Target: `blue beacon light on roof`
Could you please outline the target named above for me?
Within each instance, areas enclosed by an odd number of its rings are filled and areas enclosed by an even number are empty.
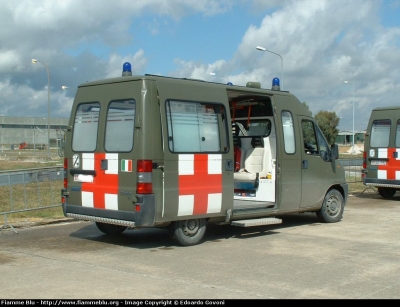
[[[275,90],[280,91],[280,82],[279,78],[275,77],[274,79],[273,77],[271,90]]]
[[[125,62],[123,65],[122,77],[123,76],[132,76],[131,65],[129,62]]]

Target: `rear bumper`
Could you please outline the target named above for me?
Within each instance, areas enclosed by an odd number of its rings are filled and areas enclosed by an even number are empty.
[[[364,185],[369,186],[381,187],[385,187],[397,189],[400,189],[400,180],[394,180],[378,179],[364,178]]]
[[[135,211],[109,210],[89,207],[85,207],[68,203],[68,197],[65,198],[66,201],[62,204],[63,212],[66,217],[71,217],[80,220],[86,220],[130,227],[154,227],[155,223],[155,216],[156,212],[155,207],[155,196],[151,194],[152,195],[136,195],[137,201],[133,204]]]

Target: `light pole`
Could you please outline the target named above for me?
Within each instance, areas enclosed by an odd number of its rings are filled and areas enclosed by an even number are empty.
[[[47,72],[48,82],[48,107],[47,126],[47,131],[48,137],[47,135],[48,141],[47,139],[48,144],[47,149],[47,155],[49,159],[50,157],[50,76],[48,66],[43,62],[36,59],[32,59],[32,63],[34,64],[38,62],[43,64],[45,67]]]
[[[354,97],[355,97],[354,92],[354,84],[348,81],[344,81],[345,84],[349,84],[352,85],[353,99],[352,104],[353,110],[352,114],[353,112],[353,128],[352,135],[353,133],[352,144],[352,156],[354,153],[354,147],[355,145],[354,140],[355,136],[354,125]]]
[[[281,60],[281,87],[283,91],[283,59],[281,55],[279,54],[266,49],[266,48],[259,46],[257,46],[256,49],[262,51],[270,52],[271,53],[279,56]]]
[[[69,88],[70,87],[64,85],[60,87],[63,88],[61,89],[65,90]]]
[[[227,85],[229,83],[229,79],[225,76],[216,74],[217,73],[211,72],[210,71],[210,75],[217,76],[224,78],[227,80]]]

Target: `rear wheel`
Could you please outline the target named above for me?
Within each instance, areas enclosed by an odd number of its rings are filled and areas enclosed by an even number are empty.
[[[327,223],[332,223],[337,222],[341,220],[343,215],[345,203],[342,194],[337,190],[333,189],[328,192],[325,197],[322,206],[320,210],[316,212],[317,217],[320,222]]]
[[[201,242],[204,236],[206,229],[206,219],[188,219],[190,220],[185,220],[173,222],[170,226],[170,232],[172,239],[178,243],[183,246],[188,246],[195,245]]]
[[[116,235],[121,233],[127,229],[127,227],[125,226],[110,224],[98,222],[96,222],[96,225],[98,229],[102,232],[106,234],[112,235]]]
[[[381,196],[386,199],[392,198],[395,195],[396,191],[394,188],[392,188],[378,187],[378,192],[380,195]]]

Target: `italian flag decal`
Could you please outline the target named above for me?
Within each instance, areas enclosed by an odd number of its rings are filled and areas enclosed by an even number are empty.
[[[126,160],[122,159],[121,162],[121,171],[126,172],[132,172],[132,160]]]

